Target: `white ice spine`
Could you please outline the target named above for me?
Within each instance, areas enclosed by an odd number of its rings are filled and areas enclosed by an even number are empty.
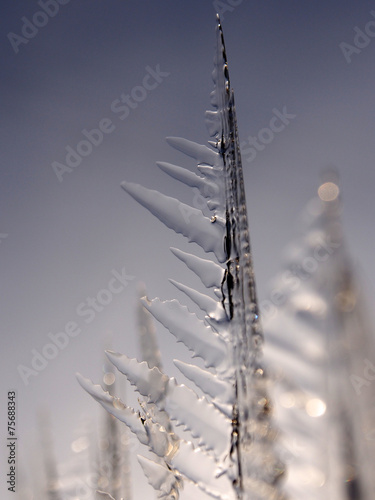
[[[134,410],[124,406],[81,377],[81,384],[108,411],[127,424],[137,436],[159,458],[151,462],[140,459],[149,483],[164,493],[180,474],[211,497],[223,500],[282,500],[278,482],[283,473],[283,467],[275,453],[275,431],[271,423],[271,404],[266,390],[267,380],[261,360],[263,336],[260,326],[249,238],[241,161],[233,95],[230,85],[221,25],[218,18],[217,31],[217,46],[213,76],[215,85],[211,101],[216,110],[205,114],[209,132],[216,140],[210,147],[180,138],[167,138],[168,143],[174,148],[196,160],[197,173],[165,162],[158,164],[163,171],[199,192],[205,204],[204,209],[182,203],[177,199],[129,182],[122,184],[123,189],[168,227],[200,246],[210,255],[204,259],[176,249],[172,250],[175,256],[197,275],[207,290],[203,293],[174,280],[173,284],[202,310],[205,316],[203,320],[177,301],[143,300],[144,306],[153,316],[197,357],[202,357],[206,370],[176,362],[179,369],[204,393],[203,397],[163,373],[151,359],[157,354],[154,347],[147,351],[147,364],[116,353],[107,353],[110,360],[128,379],[146,400],[138,424]],[[180,426],[191,435],[191,443],[177,437],[166,418],[168,413],[174,426]]]
[[[277,484],[283,472],[283,467],[275,455],[274,450],[275,432],[271,425],[271,406],[266,389],[266,375],[261,362],[263,335],[260,324],[250,244],[242,167],[233,93],[230,83],[222,28],[218,17],[217,32],[217,50],[213,75],[215,89],[212,95],[212,102],[217,110],[206,115],[209,130],[216,139],[216,146],[223,162],[223,171],[225,190],[225,209],[226,231],[225,239],[226,265],[226,273],[223,285],[223,294],[227,293],[226,309],[230,322],[230,327],[233,363],[235,369],[236,401],[233,407],[232,453],[238,466],[236,489],[238,498],[245,500],[261,500],[281,498]]]

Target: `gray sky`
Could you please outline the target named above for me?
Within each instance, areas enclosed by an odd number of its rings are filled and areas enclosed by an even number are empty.
[[[24,15],[29,21],[42,8],[34,1],[4,2],[1,28],[2,157],[0,191],[0,222],[3,409],[0,413],[4,448],[6,391],[16,389],[18,401],[17,430],[19,447],[27,461],[37,450],[35,424],[38,407],[50,408],[57,456],[66,459],[81,414],[95,414],[97,405],[79,387],[73,374],[78,371],[97,382],[101,379],[102,351],[110,331],[114,350],[138,356],[135,327],[136,280],[145,281],[150,297],[172,298],[179,296],[167,277],[199,286],[167,249],[172,245],[194,252],[182,238],[170,232],[119,188],[122,180],[137,182],[193,204],[193,194],[158,170],[154,162],[158,160],[194,167],[193,163],[166,145],[164,137],[174,135],[204,143],[209,139],[202,115],[209,106],[214,41],[215,9],[212,1],[70,1],[53,16],[33,18],[42,25],[37,32],[28,26],[28,43],[21,42]],[[231,80],[235,93],[244,167],[252,244],[260,299],[267,297],[267,283],[280,268],[282,250],[294,234],[294,224],[306,202],[315,194],[323,168],[335,164],[340,174],[344,209],[343,218],[350,250],[364,277],[372,299],[375,282],[373,259],[374,169],[375,39],[357,37],[354,47],[355,27],[375,33],[375,7],[370,1],[244,1],[222,15]],[[71,321],[81,330],[37,375],[29,375],[27,387],[19,376],[19,364],[31,368],[32,349],[39,351]],[[97,129],[100,125],[107,130],[101,142],[59,181],[52,163],[66,164],[67,145],[74,149],[85,137],[81,130]],[[86,323],[90,315],[80,316],[76,309],[87,310],[87,297],[93,297],[116,282],[110,280],[125,268],[124,275],[135,277]],[[166,371],[175,374],[171,359],[185,354],[160,327],[158,331]],[[294,117],[272,138],[263,130],[283,108]],[[248,141],[259,136],[267,142],[254,156]],[[121,94],[133,94],[132,108],[118,109]],[[342,42],[353,45],[355,53],[343,55]],[[144,79],[157,70],[161,76]]]

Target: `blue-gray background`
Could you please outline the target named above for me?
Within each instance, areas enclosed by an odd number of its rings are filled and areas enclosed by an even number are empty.
[[[1,399],[2,471],[5,466],[6,392],[16,388],[18,395],[17,435],[25,468],[39,451],[35,417],[39,408],[49,408],[57,458],[64,461],[71,454],[70,445],[81,415],[96,413],[96,405],[78,385],[73,374],[78,371],[98,382],[101,377],[103,350],[111,331],[113,348],[132,356],[138,355],[134,309],[137,279],[146,283],[150,297],[172,298],[178,294],[166,278],[194,282],[168,250],[170,245],[188,249],[182,238],[171,233],[120,189],[120,181],[131,180],[193,203],[192,194],[156,168],[156,159],[193,167],[193,163],[168,147],[163,139],[170,134],[204,143],[208,138],[202,114],[208,108],[214,43],[214,7],[212,1],[126,1],[82,0],[61,5],[59,11],[16,55],[7,37],[9,31],[21,35],[23,15],[30,19],[40,8],[35,1],[3,2],[1,21],[1,86],[2,110],[0,203],[1,303]],[[222,15],[232,84],[235,91],[240,135],[242,142],[269,124],[273,108],[285,108],[297,117],[251,162],[243,161],[253,250],[260,298],[267,297],[267,282],[279,270],[282,250],[294,235],[294,223],[306,202],[315,194],[323,168],[335,164],[340,172],[344,209],[343,219],[351,252],[364,277],[371,296],[375,282],[374,249],[374,135],[375,39],[347,62],[339,45],[342,41],[353,44],[355,25],[362,29],[372,18],[373,1],[244,1]],[[60,332],[68,321],[76,321],[83,331],[25,387],[16,368],[21,364],[31,367],[32,349],[40,351],[49,340],[48,333]],[[81,164],[59,182],[51,166],[53,161],[64,162],[66,145],[74,148],[83,138],[81,130],[96,128],[101,119],[110,117],[115,127]],[[75,307],[107,286],[113,271],[123,269],[136,278],[87,326]],[[111,109],[112,102],[142,83],[147,67],[159,65],[161,70],[170,73],[123,122]],[[166,370],[175,374],[171,359],[184,351],[160,328],[158,332]],[[140,483],[133,485],[138,494],[144,494]]]

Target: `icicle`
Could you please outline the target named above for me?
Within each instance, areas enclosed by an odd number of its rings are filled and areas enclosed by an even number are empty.
[[[208,455],[198,448],[194,448],[192,444],[184,442],[181,447],[178,454],[173,458],[173,464],[181,473],[200,487],[205,492],[218,500],[234,500],[235,496],[233,495],[231,486],[230,479],[227,475],[218,476],[219,468],[219,464],[211,459]]]
[[[293,282],[277,279],[276,286],[285,299],[282,310],[278,307],[266,322],[266,337],[265,362],[276,371],[281,367],[285,372],[281,381],[275,388],[279,427],[283,433],[282,444],[293,453],[284,489],[293,499],[304,495],[309,500],[366,500],[375,497],[375,482],[371,467],[375,460],[375,444],[367,434],[372,427],[375,417],[375,391],[367,387],[366,397],[359,397],[352,383],[354,377],[363,373],[364,359],[375,359],[373,334],[364,310],[352,267],[345,248],[339,216],[340,208],[337,184],[331,179],[320,186],[318,192],[321,199],[316,199],[308,205],[308,210],[303,219],[308,228],[290,248],[286,267],[281,276],[287,275]],[[325,201],[324,191],[328,189],[336,195]],[[313,265],[306,270],[306,263]],[[295,273],[300,269],[306,272]]]
[[[224,269],[212,261],[210,260],[203,259],[192,254],[184,252],[176,248],[170,248],[170,249],[174,255],[186,264],[188,268],[192,270],[201,280],[204,285],[208,288],[213,287],[220,287],[223,280],[224,274]]]
[[[162,498],[170,500],[174,499],[178,500],[179,494],[175,487],[176,483],[176,475],[165,465],[160,464],[146,458],[138,455],[137,458],[147,478],[150,485],[155,489],[158,494],[158,498]]]
[[[164,458],[168,466],[177,470],[214,498],[225,500],[282,500],[277,481],[284,471],[276,457],[274,442],[275,434],[270,421],[271,406],[266,389],[268,380],[261,362],[263,334],[260,326],[248,232],[246,208],[233,93],[230,86],[221,26],[218,20],[217,33],[217,51],[213,75],[216,86],[211,98],[217,110],[206,113],[210,132],[215,135],[215,141],[210,143],[214,149],[180,138],[167,138],[168,144],[197,160],[197,170],[203,177],[170,164],[160,163],[162,169],[179,180],[198,189],[207,201],[207,207],[215,212],[211,218],[205,216],[202,211],[182,203],[175,199],[131,183],[125,183],[121,186],[135,199],[162,221],[165,225],[201,246],[207,252],[213,252],[220,263],[225,263],[225,271],[215,264],[178,251],[173,252],[190,267],[208,287],[214,286],[217,300],[176,282],[172,282],[208,313],[204,323],[176,301],[144,301],[144,305],[158,321],[198,356],[202,357],[206,367],[215,369],[218,379],[186,366],[181,368],[214,397],[212,401],[197,396],[193,391],[169,378],[157,369],[115,353],[107,353],[110,359],[151,403],[156,403],[160,410],[168,412],[177,425],[181,425],[200,441],[197,449],[182,440],[177,440],[159,424],[156,409],[143,404],[142,432],[134,425],[132,412],[118,412],[118,418],[126,420],[155,453]],[[104,407],[113,412],[110,402],[98,389],[88,388]],[[220,381],[228,381],[229,387],[223,385]],[[228,410],[232,401],[232,413]],[[210,456],[203,450],[210,450]]]
[[[78,380],[82,387],[94,397],[104,408],[129,426],[136,434],[141,443],[148,445],[153,452],[166,460],[169,465],[194,482],[203,490],[217,498],[232,500],[233,496],[221,493],[228,490],[229,479],[226,475],[218,479],[215,477],[218,469],[218,463],[200,449],[195,449],[192,444],[181,440],[173,443],[164,428],[147,419],[142,423],[129,408],[125,408],[99,386],[95,386],[88,380],[77,374]],[[186,393],[179,394],[179,387],[175,386],[177,392],[174,405],[178,407],[177,411],[185,411],[179,407],[185,401]],[[194,421],[197,425],[209,426],[210,420],[200,422]],[[208,418],[205,410],[204,410],[204,417]],[[218,412],[214,417],[214,422],[217,418]]]
[[[214,179],[216,179],[219,177],[223,178],[223,175],[221,171],[218,172],[214,167],[205,165],[198,165],[197,168],[199,172],[200,172],[207,177]]]
[[[212,223],[211,219],[204,216],[200,210],[189,206],[178,201],[177,199],[166,196],[154,190],[150,190],[136,184],[123,182],[122,185],[123,189],[146,208],[152,212],[156,217],[168,227],[188,238],[190,242],[194,242],[201,246],[207,252],[214,252],[218,260],[222,263],[225,259],[225,255],[222,244],[224,229],[219,223]]]
[[[115,500],[110,494],[102,491],[97,490],[96,493],[96,499],[99,500]]]
[[[209,165],[218,167],[222,168],[222,165],[219,154],[206,146],[198,144],[194,142],[183,138],[173,137],[167,137],[167,141],[172,147],[197,160],[198,164],[204,163]]]
[[[223,35],[219,18],[217,28],[217,50],[213,75],[215,87],[212,98],[217,110],[214,115],[209,112],[210,129],[215,135],[224,168],[227,231],[225,245],[227,259],[226,290],[228,294],[226,308],[230,321],[229,325],[231,334],[233,362],[236,370],[236,382],[237,400],[233,410],[233,456],[238,478],[235,484],[237,496],[242,500],[278,499],[282,497],[277,484],[278,479],[282,474],[282,466],[276,456],[274,441],[275,433],[272,428],[270,417],[270,403],[266,388],[266,376],[261,360],[263,337],[259,321],[259,316],[248,230],[245,194],[233,92],[230,85]]]
[[[147,363],[149,368],[158,368],[162,373],[162,368],[160,352],[158,348],[155,329],[151,315],[145,307],[140,299],[138,302],[138,328],[141,344],[142,357]],[[151,422],[158,425],[158,429],[165,429],[168,443],[168,448],[174,449],[178,448],[179,437],[175,434],[172,423],[168,414],[164,409],[166,392],[158,401],[159,407],[155,404],[146,401],[141,405],[147,420],[151,420]],[[158,497],[167,500],[177,500],[179,497],[179,491],[183,486],[183,481],[179,474],[166,465],[165,457],[157,457],[157,465],[166,471],[168,471],[168,475],[163,475],[165,483],[158,483]],[[151,444],[151,436],[150,427],[147,421],[144,426],[149,432],[150,446],[155,448],[155,444]],[[141,296],[146,294],[144,287],[142,287]],[[158,433],[165,438],[165,433]]]
[[[196,386],[200,388],[205,394],[209,395],[212,399],[217,400],[221,403],[227,405],[233,405],[235,397],[234,391],[233,380],[224,380],[220,378],[217,375],[193,365],[178,360],[174,360],[174,363],[179,370],[190,380],[194,382]]]
[[[151,402],[157,402],[160,398],[160,380],[162,380],[163,393],[164,397],[162,401],[163,406],[159,409],[165,409],[177,425],[182,425],[191,431],[193,437],[201,439],[201,445],[210,450],[217,456],[221,456],[226,452],[228,444],[227,440],[229,433],[229,421],[223,416],[204,398],[200,398],[191,390],[183,385],[178,385],[175,379],[163,375],[154,367],[151,371],[145,362],[140,363],[123,355],[115,353],[106,353],[112,363],[121,371],[143,396],[149,397]]]
[[[157,320],[161,323],[176,337],[178,341],[182,342],[197,356],[201,357],[204,361],[207,367],[214,367],[220,372],[227,370],[228,347],[226,342],[210,327],[205,325],[194,313],[190,313],[186,306],[182,306],[177,300],[165,301],[158,299],[154,299],[150,302],[144,302],[145,306]]]
[[[143,396],[148,396],[151,402],[157,403],[161,399],[164,397],[169,379],[168,376],[163,374],[157,367],[149,368],[146,360],[140,363],[135,359],[128,358],[127,356],[111,351],[106,351],[108,359],[121,371]]]
[[[206,111],[205,116],[205,120],[208,131],[210,135],[211,136],[215,136],[221,133],[221,123],[220,114],[216,111]]]
[[[146,361],[150,369],[151,368],[156,367],[162,372],[161,354],[157,343],[155,327],[154,327],[151,315],[144,306],[141,300],[139,300],[137,310],[138,327],[139,339],[142,356],[142,360]],[[141,285],[139,291],[139,299],[145,297],[146,293],[144,285]]]
[[[161,458],[170,460],[179,448],[179,441],[175,439],[174,435],[167,432],[165,428],[157,423],[152,422],[149,418],[141,419],[131,408],[125,407],[121,401],[111,396],[103,390],[100,386],[91,384],[93,383],[78,374],[77,377],[79,382],[86,391],[92,396],[110,413],[118,419],[126,424],[129,428],[137,437],[142,444],[148,445],[150,449]]]
[[[226,316],[225,311],[221,303],[204,294],[193,289],[174,280],[170,279],[169,281],[177,288],[188,296],[194,302],[200,307],[200,309],[207,313],[208,316],[214,319],[219,322],[222,321],[226,321],[227,317]]]
[[[90,380],[83,377],[79,374],[76,374],[77,379],[81,386],[97,401],[102,405],[104,409],[121,421],[124,422],[137,437],[142,444],[148,444],[147,434],[143,425],[137,414],[130,408],[125,406],[120,400],[109,395],[109,393],[104,391],[100,385],[94,385]]]
[[[187,185],[191,187],[196,187],[200,191],[201,195],[207,198],[215,196],[219,190],[217,183],[214,182],[201,177],[185,168],[168,163],[164,162],[156,162],[157,166],[162,170],[172,177]]]
[[[192,436],[199,439],[199,446],[207,450],[211,450],[217,459],[222,458],[229,453],[230,420],[226,418],[204,398],[199,398],[194,391],[183,385],[178,385],[172,378],[169,387],[166,407],[172,419],[176,421],[177,426],[182,425],[185,429],[190,430]]]

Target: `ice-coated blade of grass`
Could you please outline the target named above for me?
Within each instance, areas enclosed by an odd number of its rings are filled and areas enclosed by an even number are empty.
[[[162,408],[169,414],[172,420],[176,421],[176,425],[182,425],[191,432],[192,436],[200,439],[200,444],[204,449],[211,450],[216,457],[224,456],[229,450],[225,437],[228,432],[229,420],[204,398],[199,398],[196,393],[184,385],[177,384],[175,380],[157,372],[157,368],[149,369],[145,362],[140,363],[123,355],[115,353],[107,353],[110,360],[128,379],[131,384],[135,386],[142,396],[149,397],[150,402],[158,403],[160,399],[160,388],[162,379],[163,395]]]
[[[237,468],[237,480],[235,486],[238,497],[244,500],[264,500],[281,498],[282,494],[278,487],[278,480],[283,474],[283,467],[276,454],[274,443],[275,435],[271,421],[270,401],[266,390],[267,378],[261,361],[262,353],[263,335],[260,323],[252,257],[251,253],[242,167],[233,91],[230,84],[225,46],[221,25],[219,19],[216,30],[217,46],[213,76],[215,86],[212,96],[212,102],[216,110],[206,115],[209,130],[216,140],[217,149],[222,160],[225,191],[225,208],[226,230],[225,248],[226,252],[226,290],[228,295],[226,308],[230,329],[232,348],[232,360],[235,371],[237,399],[233,409],[233,425],[232,440],[233,458]]]
[[[199,398],[195,392],[161,372],[156,363],[138,362],[116,353],[108,353],[109,358],[147,400],[141,419],[148,445],[161,459],[164,452],[168,467],[174,468],[213,498],[224,500],[282,500],[278,480],[283,474],[283,467],[276,455],[275,434],[271,420],[271,405],[267,390],[268,379],[261,361],[263,336],[259,317],[249,236],[243,178],[233,94],[230,85],[221,24],[217,21],[217,47],[214,62],[214,90],[210,98],[216,110],[207,112],[206,120],[210,134],[215,138],[208,147],[182,138],[168,137],[167,143],[196,161],[196,173],[170,163],[158,162],[159,167],[170,176],[196,190],[205,201],[204,210],[182,203],[177,199],[129,182],[122,184],[123,189],[167,226],[203,248],[210,255],[205,259],[176,249],[172,250],[201,280],[206,288],[214,287],[215,298],[172,279],[173,284],[197,304],[207,315],[203,321],[177,301],[143,300],[144,307],[197,357],[201,357],[209,371],[176,362],[180,370],[202,390],[205,396]],[[176,425],[188,430],[196,446],[177,439],[175,434],[165,431],[156,412],[166,412]],[[143,461],[146,474],[153,485],[158,485],[165,472],[159,466]],[[83,382],[87,389],[109,411],[114,412],[111,402],[98,388]],[[118,412],[118,418],[127,419],[144,443],[145,437],[133,421],[133,412]],[[165,487],[170,477],[167,473]]]
[[[224,277],[224,269],[220,266],[212,261],[211,260],[203,259],[194,255],[180,250],[176,248],[171,247],[170,249],[175,256],[179,259],[200,278],[202,282],[207,288],[214,287],[220,288]]]

